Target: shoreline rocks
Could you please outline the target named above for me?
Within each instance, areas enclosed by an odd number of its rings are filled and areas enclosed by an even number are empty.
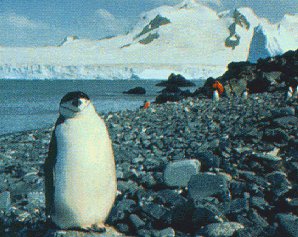
[[[107,125],[113,144],[116,166],[118,189],[116,201],[108,219],[107,224],[117,229],[104,236],[115,236],[119,232],[126,236],[175,236],[179,237],[202,235],[209,237],[235,236],[239,237],[256,236],[268,237],[283,236],[297,236],[298,150],[298,97],[293,97],[285,101],[284,88],[290,85],[297,85],[297,67],[298,49],[277,57],[260,60],[255,64],[244,62],[230,64],[229,69],[219,80],[225,88],[225,96],[215,103],[208,99],[212,85],[215,79],[209,78],[203,87],[192,93],[179,89],[179,86],[190,85],[179,75],[171,75],[157,102],[175,101],[162,104],[155,103],[145,110],[123,111],[101,115]],[[46,236],[50,228],[46,222],[44,196],[44,175],[43,167],[49,144],[52,129],[42,129],[0,136],[0,235],[5,237],[14,236],[29,237]],[[61,233],[57,230],[51,230],[54,236],[82,236],[81,232]],[[245,101],[239,95],[247,86],[252,92]]]
[[[297,117],[298,99],[285,101],[282,92],[253,94],[245,102],[239,98],[223,98],[215,105],[210,99],[200,98],[189,98],[160,105],[154,104],[146,110],[124,111],[102,115],[108,127],[113,144],[117,167],[118,189],[118,196],[107,223],[126,236],[194,236],[198,233],[208,236],[281,236],[286,234],[294,236],[292,228],[297,219],[297,204],[298,124],[294,122]],[[46,156],[51,133],[51,129],[42,129],[0,136],[0,161],[1,167],[0,206],[6,208],[0,210],[0,236],[44,236],[48,231],[44,210],[44,191],[43,164]]]
[[[129,91],[124,91],[123,94],[131,94],[142,95],[146,94],[146,90],[142,87],[137,87],[133,88],[128,90]]]

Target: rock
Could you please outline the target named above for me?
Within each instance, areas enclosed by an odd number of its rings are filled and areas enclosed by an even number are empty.
[[[290,183],[287,178],[287,176],[285,173],[278,171],[276,171],[271,173],[266,176],[267,180],[271,183],[272,187],[271,189],[275,196],[278,197],[288,192],[292,187]]]
[[[242,195],[246,190],[247,189],[246,184],[245,182],[241,182],[233,180],[232,180],[230,184],[230,190],[232,194],[233,197],[242,196]]]
[[[150,203],[149,204],[145,204],[142,208],[143,212],[144,212],[155,219],[158,220],[165,214],[167,210],[161,205]]]
[[[157,197],[158,199],[163,205],[171,207],[175,206],[180,205],[186,202],[186,198],[185,198],[176,191],[174,190],[167,189],[159,191]]]
[[[186,187],[192,175],[197,175],[200,169],[200,162],[197,160],[184,160],[182,161],[176,161],[168,164],[164,172],[164,180],[165,184],[171,187],[176,187],[174,186],[182,187]]]
[[[239,171],[239,175],[245,179],[250,183],[254,183],[261,187],[265,188],[269,187],[269,182],[264,178],[255,174],[254,172],[244,171]]]
[[[295,199],[288,199],[286,200],[289,206],[292,208],[296,209],[298,213],[298,198],[293,198]]]
[[[118,201],[116,205],[114,205],[109,216],[108,221],[114,224],[120,221],[125,220],[126,220],[129,215],[133,212],[136,207],[136,203],[134,200],[128,199],[125,199]]]
[[[163,94],[171,93],[178,94],[182,93],[182,91],[177,85],[173,84],[170,84],[165,87],[167,88],[165,88],[160,92]]]
[[[226,180],[223,176],[219,175],[210,174],[204,173],[205,174],[200,174],[192,176],[188,184],[188,188],[190,197],[194,200],[200,200],[200,199],[218,194],[222,194],[228,192],[228,189]]]
[[[182,204],[175,206],[176,207],[172,209],[171,214],[171,220],[167,222],[170,222],[172,227],[176,229],[174,230],[178,230],[186,232],[190,232],[193,228],[193,224],[191,220],[192,220],[193,215],[195,208],[193,201],[189,200],[188,201]],[[189,221],[184,221],[187,220]]]
[[[146,94],[146,90],[142,87],[137,87],[133,88],[127,91],[123,92],[125,94],[137,94],[141,95]]]
[[[208,237],[231,237],[236,231],[244,228],[245,227],[241,224],[236,222],[226,222],[222,223],[218,223],[210,224],[202,228],[197,234],[198,235],[202,235]]]
[[[158,104],[169,102],[176,102],[182,100],[182,99],[190,96],[193,94],[188,90],[180,90],[180,89],[176,91],[178,92],[170,92],[167,90],[163,90],[161,94],[157,96],[155,102]]]
[[[174,229],[169,227],[169,228],[164,229],[159,231],[157,231],[152,235],[155,237],[175,237],[175,233]]]
[[[202,169],[206,171],[210,169],[211,168],[218,168],[220,164],[220,158],[216,155],[209,151],[202,151],[195,154],[195,158],[199,160],[200,161],[202,165]]]
[[[232,95],[234,95],[240,97],[244,91],[246,91],[247,86],[247,82],[246,79],[241,77],[242,78],[233,78],[229,79],[228,84],[229,85],[225,87],[226,91],[228,91],[230,90],[229,94]]]
[[[128,181],[119,181],[117,182],[117,186],[118,190],[122,193],[126,193],[130,195],[134,195],[137,190],[139,189],[138,184],[130,180]]]
[[[156,86],[162,86],[175,85],[179,87],[189,87],[196,86],[195,83],[194,83],[190,81],[185,79],[182,75],[178,74],[176,76],[173,72],[168,78],[168,80],[167,81],[163,81],[159,83],[156,84]]]
[[[3,191],[0,195],[0,210],[5,210],[9,208],[11,204],[11,199],[10,192],[6,191],[4,193]]]
[[[259,197],[256,196],[252,197],[251,197],[250,201],[250,205],[254,208],[256,208],[258,210],[264,211],[272,208],[268,203],[263,197]]]
[[[140,217],[134,214],[131,214],[129,217],[130,220],[133,226],[136,230],[140,229],[145,226],[145,222],[141,219],[140,218]]]
[[[203,87],[198,88],[193,94],[193,96],[197,97],[202,96],[206,96],[208,98],[212,98],[213,94],[212,86],[215,81],[215,79],[211,77],[209,77],[205,82],[203,86]]]
[[[200,204],[196,205],[195,209],[193,213],[192,221],[195,228],[197,228],[211,223],[215,223],[220,222],[221,219],[220,219],[223,215],[217,208],[216,206],[209,203],[210,204]]]
[[[287,116],[295,116],[295,108],[291,107],[285,107],[287,108],[276,109],[272,111],[272,114],[274,118],[282,117]]]
[[[128,225],[123,223],[120,223],[116,225],[117,230],[122,233],[128,233],[129,231],[129,226]]]
[[[106,227],[106,232],[102,233],[86,233],[77,231],[73,231],[55,230],[49,230],[44,237],[124,237],[124,235],[118,232],[113,228],[112,227],[108,227],[107,229]]]
[[[275,142],[280,144],[288,142],[289,138],[288,134],[283,130],[279,128],[275,129],[269,129],[265,130],[263,137],[263,140],[269,142]]]
[[[294,215],[288,214],[279,214],[276,216],[282,232],[283,232],[284,235],[283,236],[293,237],[297,237],[298,235],[298,227],[297,229],[298,223],[298,217]]]
[[[274,155],[269,154],[253,153],[252,152],[252,157],[259,161],[266,161],[276,163],[278,163],[283,159],[279,157]]]
[[[249,202],[248,198],[239,198],[235,199],[230,202],[223,203],[222,207],[221,211],[222,210],[224,214],[233,214],[238,213],[245,212],[249,210]]]
[[[277,118],[273,120],[273,125],[278,126],[276,127],[288,128],[292,126],[297,126],[298,122],[298,118],[294,116],[284,116],[286,117]]]

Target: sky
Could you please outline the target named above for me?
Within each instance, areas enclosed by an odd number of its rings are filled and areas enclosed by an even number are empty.
[[[126,33],[137,21],[140,14],[144,12],[162,5],[175,5],[183,0],[0,0],[0,45],[12,47],[25,47],[55,45],[59,45],[67,35],[76,35],[80,38],[99,39],[110,36]],[[255,11],[258,16],[267,18],[274,23],[279,21],[285,13],[298,13],[298,0],[196,0],[206,4],[218,11],[246,6],[250,7]]]

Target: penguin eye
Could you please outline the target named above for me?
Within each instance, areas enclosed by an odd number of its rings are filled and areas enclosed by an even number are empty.
[[[61,100],[60,104],[65,103],[72,100],[82,98],[88,100],[90,100],[87,94],[84,93],[80,91],[76,91],[74,92],[70,92],[65,95]]]

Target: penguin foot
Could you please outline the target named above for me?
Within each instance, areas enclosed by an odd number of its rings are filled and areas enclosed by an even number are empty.
[[[87,228],[90,232],[103,233],[107,232],[106,231],[106,228],[102,225],[103,226],[95,225],[90,226],[92,227]]]
[[[67,230],[74,231],[75,231],[87,233],[93,232],[98,233],[104,233],[106,232],[106,228],[103,226],[93,225],[90,227],[74,227],[70,229]]]

